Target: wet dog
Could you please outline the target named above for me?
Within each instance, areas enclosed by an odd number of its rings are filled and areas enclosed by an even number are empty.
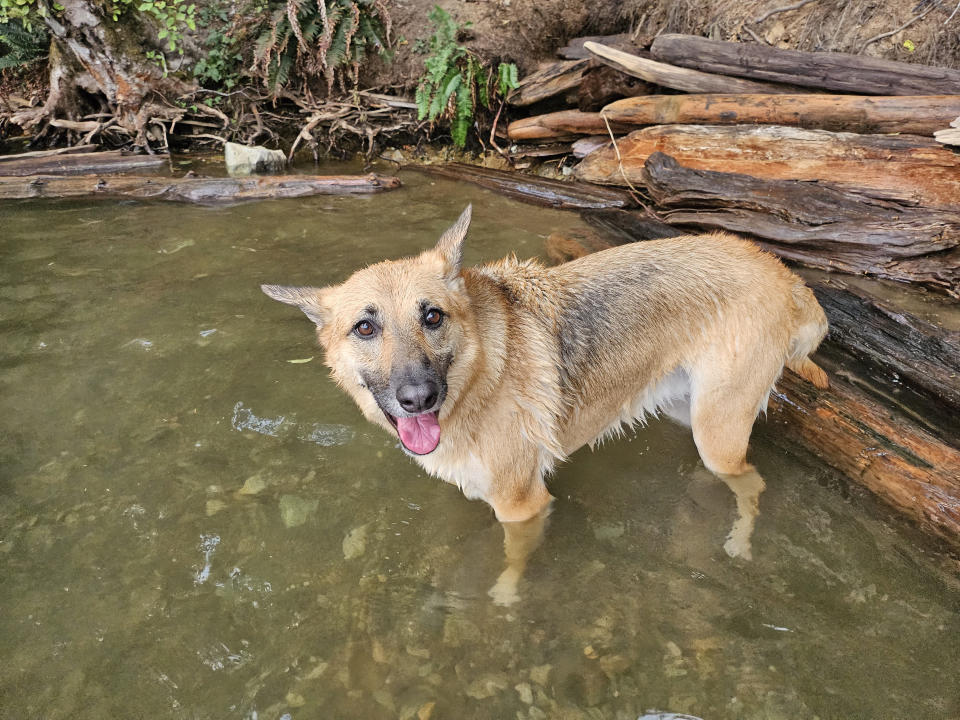
[[[399,437],[401,445],[425,470],[459,487],[467,497],[487,501],[500,521],[511,525],[543,516],[552,499],[543,478],[572,452],[660,411],[689,426],[704,465],[734,487],[748,487],[743,499],[738,491],[742,530],[732,532],[728,553],[749,556],[749,534],[762,481],[745,458],[753,424],[785,366],[821,388],[827,386],[826,374],[808,358],[827,332],[826,317],[809,288],[777,260],[743,239],[721,233],[639,242],[605,250],[555,267],[509,258],[476,268],[461,268],[462,250],[472,213],[469,207],[433,248],[414,257],[379,263],[360,270],[340,285],[322,288],[263,285],[262,290],[273,299],[299,307],[315,325],[334,379],[356,402],[367,419]]]

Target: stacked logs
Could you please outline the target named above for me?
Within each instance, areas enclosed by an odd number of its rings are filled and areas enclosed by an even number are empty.
[[[589,79],[592,61],[642,83],[630,96],[608,102],[596,111],[561,109],[513,121],[506,132],[514,143],[568,143],[567,149],[584,158],[573,170],[577,180],[628,188],[666,224],[687,228],[731,230],[760,239],[779,255],[809,266],[914,283],[960,299],[960,155],[947,145],[958,142],[956,125],[960,125],[960,71],[837,53],[811,53],[677,35],[660,35],[645,52],[618,35],[609,45],[600,37],[573,44],[575,55],[523,80],[509,100],[521,107],[570,93]]]

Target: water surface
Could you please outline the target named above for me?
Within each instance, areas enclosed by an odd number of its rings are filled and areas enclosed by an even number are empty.
[[[958,583],[934,552],[866,496],[843,489],[822,467],[779,450],[761,419],[751,455],[766,479],[750,562],[727,557],[722,545],[736,514],[732,493],[702,468],[688,431],[666,421],[652,423],[627,439],[578,453],[549,483],[558,499],[543,543],[530,560],[517,605],[495,606],[486,593],[502,568],[503,533],[487,508],[423,473],[328,380],[307,319],[260,294],[260,282],[321,285],[341,280],[361,264],[422,250],[472,201],[475,215],[465,262],[541,254],[548,233],[580,226],[576,215],[533,208],[463,185],[406,172],[404,190],[375,197],[301,199],[210,209],[167,204],[27,202],[0,206],[0,718],[60,718],[630,718],[656,709],[707,718],[947,718],[959,714]]]

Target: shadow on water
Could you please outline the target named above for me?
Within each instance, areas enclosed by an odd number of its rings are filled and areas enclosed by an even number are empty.
[[[142,204],[27,203],[4,206],[0,256],[0,608],[0,718],[357,718],[631,718],[658,710],[710,718],[940,718],[958,715],[958,584],[932,553],[859,493],[840,493],[820,467],[776,449],[760,424],[750,456],[767,483],[754,518],[758,483],[730,489],[701,466],[688,430],[663,420],[591,452],[582,449],[550,480],[555,502],[540,543],[529,543],[513,606],[497,606],[487,593],[504,571],[504,532],[486,507],[423,475],[380,430],[369,425],[327,378],[308,321],[263,297],[259,283],[321,284],[341,280],[361,264],[426,248],[469,201],[475,214],[465,262],[540,254],[545,235],[578,225],[577,216],[515,204],[477,189],[410,173],[403,190],[374,198],[317,198],[214,209]]]

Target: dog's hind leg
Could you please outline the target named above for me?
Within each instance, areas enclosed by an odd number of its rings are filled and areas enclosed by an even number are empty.
[[[763,479],[752,465],[747,462],[746,455],[754,421],[766,399],[779,372],[779,368],[733,367],[726,363],[720,362],[692,376],[691,397],[691,425],[695,442],[705,466],[724,481],[735,494],[738,514],[724,547],[727,553],[734,557],[751,558],[751,538],[759,508],[759,497],[765,486]]]

